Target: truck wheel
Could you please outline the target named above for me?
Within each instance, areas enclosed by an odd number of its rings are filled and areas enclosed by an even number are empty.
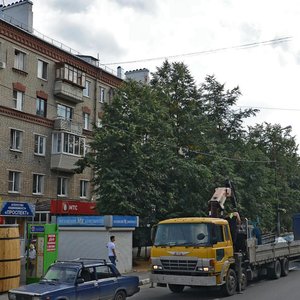
[[[115,296],[114,299],[115,300],[125,300],[126,299],[126,295],[124,291],[118,291]]]
[[[241,290],[245,290],[247,286],[247,276],[245,271],[242,272],[241,285]]]
[[[185,286],[183,285],[169,284],[168,286],[170,290],[174,293],[181,293],[183,290]]]
[[[281,262],[281,276],[287,276],[289,272],[289,260],[287,258],[283,258]]]
[[[227,273],[225,283],[222,287],[222,293],[226,296],[230,296],[236,293],[237,285],[237,279],[235,271],[233,269],[229,269]]]
[[[272,267],[268,269],[268,277],[271,279],[279,279],[281,275],[281,264],[279,260],[277,260],[274,262]]]

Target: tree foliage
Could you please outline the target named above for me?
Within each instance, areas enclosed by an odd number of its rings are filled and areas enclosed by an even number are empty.
[[[212,76],[207,76],[202,84],[198,88],[186,65],[182,63],[170,63],[166,60],[153,75],[151,83],[147,86],[133,81],[125,82],[115,96],[112,104],[105,106],[101,128],[95,128],[94,140],[91,144],[92,152],[81,162],[82,166],[93,167],[95,191],[101,214],[128,214],[139,215],[142,225],[170,217],[207,215],[207,203],[214,191],[215,187],[222,186],[228,177],[235,183],[242,216],[259,221],[264,228],[272,230],[275,226],[276,214],[279,207],[287,212],[282,216],[283,224],[289,230],[291,226],[291,215],[300,209],[299,201],[300,179],[298,148],[290,127],[283,128],[279,125],[265,123],[246,128],[244,124],[245,119],[255,116],[259,112],[254,109],[236,109],[237,102],[241,95],[239,87],[228,90]]]

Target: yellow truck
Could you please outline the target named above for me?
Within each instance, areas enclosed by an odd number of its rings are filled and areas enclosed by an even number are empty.
[[[153,245],[151,249],[151,261],[152,265],[151,276],[151,281],[159,286],[169,287],[172,292],[179,293],[183,291],[186,286],[192,287],[207,286],[220,286],[224,295],[231,295],[246,288],[247,282],[261,275],[266,275],[270,278],[277,279],[281,276],[287,276],[289,271],[289,261],[300,257],[300,241],[277,243],[275,241],[258,244],[258,237],[254,235],[253,226],[249,225],[247,221],[238,228],[237,240],[233,243],[233,233],[227,220],[222,217],[226,198],[231,197],[232,192],[231,188],[216,188],[215,194],[209,202],[209,217],[194,217],[169,219],[159,222],[153,233]]]

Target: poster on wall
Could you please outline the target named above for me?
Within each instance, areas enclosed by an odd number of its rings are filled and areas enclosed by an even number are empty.
[[[56,251],[56,235],[54,234],[48,234],[47,239],[47,252],[52,252]]]

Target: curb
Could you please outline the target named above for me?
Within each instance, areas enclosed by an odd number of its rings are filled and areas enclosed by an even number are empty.
[[[147,279],[143,279],[139,281],[139,286],[143,285],[150,284],[151,280],[150,282],[150,278],[145,278]]]

